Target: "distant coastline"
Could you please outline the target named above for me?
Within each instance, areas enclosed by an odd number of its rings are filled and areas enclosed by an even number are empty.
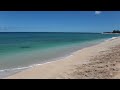
[[[120,34],[120,30],[114,30],[111,32],[104,32],[101,34]]]
[[[120,34],[120,33],[110,33],[104,32],[101,34]]]

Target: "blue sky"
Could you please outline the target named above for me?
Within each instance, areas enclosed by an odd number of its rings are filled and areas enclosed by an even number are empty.
[[[0,11],[0,32],[96,32],[111,31],[114,29],[120,29],[120,11]]]

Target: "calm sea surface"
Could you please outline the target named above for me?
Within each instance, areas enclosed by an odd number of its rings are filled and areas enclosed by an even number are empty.
[[[25,67],[33,64],[42,63],[50,61],[56,58],[63,57],[70,54],[71,53],[84,47],[86,47],[104,40],[110,38],[120,36],[120,35],[116,34],[109,34],[91,33],[57,33],[53,32],[49,33],[39,32],[11,32],[5,33],[7,32],[1,32],[0,35],[0,70],[9,69]]]

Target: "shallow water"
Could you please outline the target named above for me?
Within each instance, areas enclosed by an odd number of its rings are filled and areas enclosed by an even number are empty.
[[[43,63],[51,61],[57,58],[63,57],[68,55],[73,52],[85,47],[96,44],[106,39],[119,36],[119,35],[112,34],[108,34],[82,33],[0,33],[0,76],[2,77],[8,75],[12,73],[16,73],[19,70],[25,69],[21,67],[26,67],[31,65],[34,64]]]

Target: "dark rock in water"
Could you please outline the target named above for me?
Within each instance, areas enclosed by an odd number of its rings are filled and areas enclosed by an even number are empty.
[[[28,46],[21,46],[23,47],[19,47],[22,48],[31,48]]]

